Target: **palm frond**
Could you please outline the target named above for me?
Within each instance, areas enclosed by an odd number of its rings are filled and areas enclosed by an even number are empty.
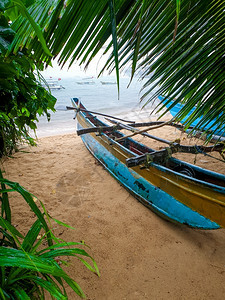
[[[32,194],[27,191],[27,190],[17,183],[16,183],[0,177],[0,180],[1,184],[7,185],[20,194],[22,194],[21,195],[30,207],[42,224],[44,229],[45,229],[48,239],[48,244],[51,245],[53,244],[52,239],[51,232],[47,223],[42,213],[34,201]]]
[[[194,106],[196,111],[187,118],[186,125],[188,126],[201,115],[201,122],[196,125],[198,129],[212,121],[217,128],[224,128],[225,124],[225,90],[224,86],[225,70],[224,55],[225,33],[225,2],[221,0],[188,0],[184,1],[178,0],[129,0],[69,1],[66,7],[61,0],[40,0],[29,8],[29,13],[40,26],[47,41],[47,45],[54,57],[58,55],[58,61],[62,66],[69,60],[71,64],[78,60],[80,64],[88,65],[96,54],[102,51],[102,47],[106,46],[104,53],[108,55],[108,59],[103,70],[112,70],[131,66],[131,78],[137,72],[141,71],[142,77],[148,78],[143,86],[142,99],[147,103],[154,100],[161,94],[176,100],[171,104],[171,108],[177,101],[185,104],[177,116],[177,120],[183,120]],[[12,27],[17,33],[17,37],[13,45],[15,51],[22,46],[34,51],[35,58],[39,61],[51,62],[51,58],[46,55],[31,26],[21,18],[14,23]],[[111,16],[110,12],[109,3],[111,3]],[[112,33],[112,28],[114,33],[111,39]],[[115,39],[117,34],[117,43]],[[216,117],[220,114],[220,118]]]
[[[177,116],[177,120],[181,120],[185,118],[194,106],[196,111],[188,117],[186,121],[187,127],[198,118],[202,117],[200,122],[195,127],[201,128],[212,122],[211,127],[216,126],[215,130],[220,128],[224,130],[225,122],[225,91],[224,86],[225,70],[224,66],[225,18],[224,10],[225,6],[223,1],[182,1],[179,10],[179,20],[176,35],[174,40],[174,24],[176,20],[177,8],[174,1],[148,1],[149,5],[146,11],[147,16],[144,20],[142,29],[143,33],[139,46],[137,70],[142,70],[143,77],[149,77],[143,88],[143,92],[142,99],[147,103],[156,99],[161,93],[168,97],[177,100],[171,103],[170,109],[178,102],[184,102],[184,106]],[[131,33],[135,31],[135,25],[134,18],[138,19],[136,15],[133,11],[129,19],[133,21],[129,23],[123,22],[119,31],[121,40],[118,44],[119,51],[120,65],[127,65],[135,55],[136,48],[130,41],[132,37]],[[113,55],[111,55],[111,59],[108,64],[113,63]]]
[[[20,280],[24,281],[26,278],[36,283],[42,287],[47,290],[53,295],[60,293],[58,286],[47,280],[47,281],[41,279],[37,276],[35,276],[33,272],[30,274],[28,270],[34,271],[41,274],[45,274],[50,275],[55,278],[61,277],[79,296],[84,297],[85,296],[79,285],[67,275],[59,265],[54,260],[36,256],[22,251],[18,249],[14,249],[10,248],[0,247],[0,267],[17,267],[16,271],[11,273],[8,277],[8,282],[7,282],[9,286],[18,282],[19,284]],[[21,267],[18,269],[18,265]]]

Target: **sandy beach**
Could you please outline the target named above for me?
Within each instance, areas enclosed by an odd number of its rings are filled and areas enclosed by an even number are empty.
[[[20,152],[16,153],[10,158],[5,158],[2,163],[6,178],[18,182],[44,203],[50,215],[76,228],[75,230],[60,227],[55,229],[56,233],[66,241],[84,241],[92,248],[87,251],[94,256],[102,276],[98,277],[89,271],[77,259],[69,259],[69,265],[65,269],[81,286],[89,300],[103,300],[182,299],[212,299],[223,300],[225,292],[225,230],[206,231],[193,229],[180,225],[176,225],[162,219],[145,207],[134,198],[113,178],[96,161],[89,153],[74,130],[74,133],[40,138],[37,142],[37,147],[23,146]],[[21,200],[16,199],[12,195],[13,215],[14,224],[19,226],[21,231],[25,233],[34,219],[29,213],[29,207]],[[224,172],[224,165],[218,161],[209,162],[207,157],[202,156],[196,160],[199,165],[205,166],[219,172]],[[179,133],[173,128],[159,135],[174,140]],[[80,299],[73,292],[68,289],[69,299]],[[153,143],[155,148],[160,147],[157,143]]]

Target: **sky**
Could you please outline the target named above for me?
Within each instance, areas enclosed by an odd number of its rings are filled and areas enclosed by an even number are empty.
[[[97,54],[96,56],[89,65],[87,70],[84,70],[84,64],[81,68],[78,63],[79,62],[74,62],[72,66],[68,69],[69,63],[68,61],[62,69],[57,63],[57,59],[53,61],[53,67],[48,66],[46,70],[42,72],[42,73],[45,78],[54,77],[52,78],[59,77],[65,78],[78,77],[89,77],[94,76],[92,77],[97,77],[101,69],[106,61],[107,57],[105,54],[105,56],[101,56],[101,54]],[[110,75],[116,78],[115,72]],[[104,75],[108,75],[107,71],[106,73],[105,71]]]

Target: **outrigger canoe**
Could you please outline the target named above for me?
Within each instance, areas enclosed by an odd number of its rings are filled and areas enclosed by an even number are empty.
[[[171,109],[171,105],[173,101],[162,96],[158,96],[159,100],[166,105],[167,109],[169,109],[170,112],[173,117],[176,117],[177,115],[183,107],[184,105],[181,103],[176,103]],[[201,131],[203,131],[208,130],[213,131],[213,135],[217,136],[218,139],[220,136],[225,137],[225,129],[221,130],[215,130],[216,128],[217,127],[213,126],[214,122],[212,121],[211,121],[204,127],[200,127]],[[187,119],[195,110],[195,108],[192,108],[188,114],[184,119],[180,121],[183,125]],[[194,127],[198,125],[198,124],[201,120],[201,118],[199,116],[191,125],[190,123],[190,127]],[[221,115],[221,114],[217,117],[219,118]]]
[[[77,123],[77,132],[80,132],[82,140],[87,148],[112,176],[116,179],[136,198],[143,204],[162,217],[171,221],[188,225],[195,228],[206,229],[217,229],[225,226],[225,176],[190,164],[171,157],[161,162],[154,162],[148,156],[156,151],[130,138],[122,138],[125,136],[120,131],[104,123],[95,116],[82,105],[77,98],[72,98],[72,104],[76,111]],[[145,155],[146,161],[140,164],[130,163],[128,161],[136,160]]]

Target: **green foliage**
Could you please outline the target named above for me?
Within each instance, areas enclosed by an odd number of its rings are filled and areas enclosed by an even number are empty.
[[[48,119],[50,119],[49,108],[53,111],[56,100],[37,80],[34,74],[35,67],[31,59],[23,54],[20,54],[16,56],[13,55],[6,58],[0,57],[0,66],[2,71],[0,74],[0,95],[1,99],[0,110],[0,134],[4,141],[4,148],[0,150],[7,154],[9,154],[15,147],[18,141],[24,139],[33,145],[33,140],[29,137],[28,127],[33,130],[37,129],[34,121],[38,122],[38,116],[39,116],[45,113]]]
[[[51,226],[50,221],[62,226],[71,227],[53,218],[47,212],[44,206],[41,202],[42,211],[35,202],[34,197],[19,184],[3,178],[0,169],[0,203],[1,207],[0,226],[0,299],[44,299],[47,291],[54,299],[68,299],[64,284],[68,285],[81,297],[86,297],[78,284],[68,276],[61,266],[64,262],[61,257],[74,257],[81,261],[89,270],[99,275],[99,270],[93,258],[82,248],[86,247],[85,243],[66,242],[56,237]],[[34,20],[27,8],[35,1],[31,0],[24,1],[20,0],[5,0],[0,2],[0,96],[1,100],[0,107],[0,155],[9,154],[16,149],[18,141],[25,141],[34,145],[34,141],[29,135],[29,129],[35,130],[38,117],[43,114],[50,118],[49,110],[54,111],[55,98],[42,87],[39,72],[43,67],[43,63],[35,57],[33,52],[29,52],[23,47],[27,39],[31,37],[26,27],[23,33],[22,45],[12,52],[11,50],[18,37],[7,21],[21,19],[28,22],[37,38],[39,45],[49,58],[51,54],[46,46],[40,26]],[[24,198],[37,219],[24,236],[12,223],[12,215],[8,193],[15,192]],[[91,264],[86,260],[90,260]]]
[[[109,53],[109,57],[104,69],[110,71],[131,67],[131,77],[140,71],[142,77],[148,78],[143,87],[143,99],[147,102],[155,99],[158,95],[163,94],[186,104],[177,116],[177,120],[183,120],[195,105],[195,111],[186,121],[188,127],[199,116],[203,117],[201,123],[197,124],[197,128],[205,126],[213,121],[218,130],[224,128],[225,122],[225,104],[224,100],[225,94],[224,84],[225,72],[224,66],[225,16],[225,2],[221,0],[187,1],[173,0],[131,0],[67,1],[65,6],[61,0],[52,1],[40,0],[31,6],[29,12],[33,17],[45,30],[44,35],[47,41],[47,45],[53,55],[59,55],[59,63],[63,65],[70,59],[71,64],[77,60],[88,65],[96,54],[106,45],[105,53]],[[33,50],[37,59],[49,63],[51,60],[42,49],[31,26],[22,19],[17,19],[12,26],[17,31],[18,37],[13,43],[13,49],[17,50],[21,47],[27,47],[29,51]],[[23,34],[26,27],[29,31],[29,35],[25,39]],[[174,102],[171,107],[177,103]]]
[[[34,200],[34,196],[17,183],[8,180],[3,177],[0,169],[0,181],[1,185],[0,194],[1,211],[0,222],[0,299],[45,299],[46,291],[55,299],[68,299],[64,284],[69,285],[80,297],[84,298],[85,296],[79,285],[72,279],[68,275],[61,266],[63,262],[62,257],[74,257],[81,261],[89,270],[99,275],[99,271],[95,261],[83,248],[87,246],[83,243],[75,242],[65,242],[55,236],[52,229],[47,220],[54,220],[46,213],[41,212]],[[31,209],[36,215],[36,220],[25,235],[12,225],[11,218],[11,211],[8,193],[14,192],[20,194],[29,205]],[[59,220],[56,224],[64,225]],[[88,263],[87,258],[91,261],[92,265]]]
[[[17,149],[18,142],[25,141],[34,146],[34,141],[29,134],[29,129],[34,130],[36,129],[35,121],[38,122],[38,116],[39,116],[45,113],[49,121],[50,117],[48,110],[54,111],[54,107],[56,100],[41,84],[39,79],[38,72],[34,58],[26,54],[26,49],[16,55],[7,53],[13,39],[15,33],[13,31],[8,25],[7,21],[4,15],[0,13],[0,95],[1,100],[0,107],[0,156],[3,154],[10,154],[12,151]]]
[[[11,21],[15,21],[20,15],[24,17],[29,23],[33,29],[39,40],[41,44],[43,49],[47,55],[51,56],[51,54],[48,48],[47,48],[45,40],[43,36],[42,31],[39,25],[35,22],[33,18],[30,14],[29,12],[29,8],[34,2],[35,4],[35,0],[25,0],[27,1],[19,0],[6,0],[2,1],[2,7],[1,5],[0,10],[4,11],[4,15]]]

